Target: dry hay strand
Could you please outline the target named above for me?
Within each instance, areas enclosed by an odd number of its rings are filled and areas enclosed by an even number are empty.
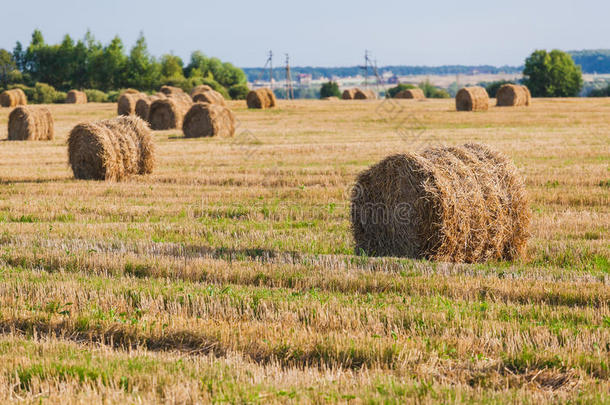
[[[457,111],[486,111],[489,107],[489,97],[486,90],[482,87],[475,86],[460,89],[455,97]]]
[[[276,105],[276,101],[275,96],[271,90],[266,88],[262,88],[258,89],[252,90],[247,94],[246,100],[248,108],[264,109],[273,107]]]
[[[180,96],[170,96],[166,98],[153,101],[150,106],[148,120],[152,129],[155,130],[163,130],[181,128],[184,116],[192,104],[190,97],[185,94],[188,100]]]
[[[44,107],[19,106],[12,111],[9,116],[8,131],[8,140],[54,140],[54,120],[48,108]]]
[[[531,215],[523,181],[514,165],[508,157],[481,144],[467,144],[459,147],[436,147],[427,149],[420,154],[410,153],[392,155],[360,174],[352,193],[352,230],[356,244],[356,251],[365,253],[371,256],[396,256],[450,262],[483,262],[491,260],[512,260],[523,257],[525,253]]]
[[[6,90],[0,94],[0,105],[3,107],[14,107],[20,105],[27,105],[27,97],[22,89],[16,88],[17,89]]]
[[[354,94],[355,96],[356,89],[347,89],[343,91],[342,95],[342,99],[345,100],[350,100],[354,99]]]
[[[68,144],[69,161],[76,179],[112,180],[118,181],[135,174],[147,174],[152,172],[155,162],[155,150],[150,130],[145,122],[138,117],[133,116],[120,116],[112,119],[80,124],[73,128],[69,135]]]
[[[85,93],[81,91],[75,90],[70,90],[67,94],[66,99],[66,103],[71,104],[86,104],[87,102],[87,97]]]
[[[162,93],[157,93],[157,94],[140,98],[136,103],[135,110],[135,115],[148,122],[149,118],[150,107],[153,102],[157,100],[168,98]]]
[[[210,137],[214,136],[227,137],[233,137],[235,130],[235,117],[231,110],[221,105],[201,102],[196,102],[188,111],[184,119],[183,126],[183,130],[185,137],[189,138],[196,137]]]
[[[201,85],[195,86],[191,91],[190,95],[191,95],[192,98],[195,94],[213,90],[209,85],[205,85],[203,84]]]
[[[117,115],[131,115],[136,114],[136,105],[139,100],[147,98],[148,96],[142,93],[136,92],[138,93],[127,92],[123,92],[120,96],[118,100],[117,107]]]
[[[406,99],[425,99],[426,97],[422,89],[418,88],[413,88],[415,89],[406,89],[399,92],[395,95],[395,98]]]
[[[217,104],[222,106],[226,106],[226,101],[220,93],[213,90],[208,90],[200,92],[192,94],[192,98],[194,102],[203,102],[213,104]]]
[[[526,106],[530,105],[531,99],[531,95],[526,87],[521,85],[509,84],[505,84],[501,86],[496,95],[497,102],[497,106]]]
[[[377,95],[376,94],[373,90],[367,89],[360,89],[356,88],[354,94],[354,99],[363,100],[368,100],[373,99],[371,100],[377,99]]]

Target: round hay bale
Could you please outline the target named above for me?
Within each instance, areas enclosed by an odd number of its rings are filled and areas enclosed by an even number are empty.
[[[154,130],[163,130],[181,128],[184,116],[192,104],[192,101],[187,101],[182,97],[178,96],[171,96],[166,98],[153,101],[150,107],[148,119],[151,127]],[[186,97],[190,100],[190,96],[186,95]]]
[[[192,95],[193,102],[203,102],[213,104],[218,104],[226,107],[226,102],[224,98],[220,93],[213,90],[206,90],[208,91],[199,92]]]
[[[246,100],[248,108],[264,109],[274,107],[276,102],[274,95],[270,89],[262,88],[251,90],[247,95]]]
[[[377,97],[376,93],[372,90],[368,89],[362,89],[356,88],[354,94],[354,99],[362,100],[377,99]]]
[[[195,86],[191,91],[192,92],[190,94],[192,98],[195,94],[204,92],[208,91],[213,90],[210,86],[202,84],[202,85]]]
[[[17,89],[6,90],[0,94],[0,105],[3,107],[14,107],[20,105],[27,105],[27,97],[22,89],[16,88]]]
[[[151,173],[154,167],[155,159],[155,150],[150,131],[146,123],[138,117],[133,116],[121,116],[112,119],[80,124],[73,128],[69,135],[68,144],[69,161],[76,179],[112,180],[120,181],[130,175]]]
[[[85,93],[81,91],[75,90],[71,90],[67,93],[66,102],[66,103],[71,104],[86,104],[87,102],[87,97]]]
[[[467,144],[462,146],[429,148],[420,154],[410,153],[392,155],[360,174],[352,192],[351,221],[357,252],[362,251],[371,256],[397,256],[451,262],[482,262],[490,260],[514,260],[524,255],[529,232],[530,212],[523,182],[514,165],[508,157],[483,145],[477,144]]]
[[[461,88],[456,95],[456,107],[457,111],[486,111],[489,107],[489,97],[485,88],[476,86],[474,87]]]
[[[44,107],[19,106],[12,111],[9,116],[8,129],[8,140],[54,140],[54,123],[53,118],[48,108]]]
[[[183,131],[186,138],[199,137],[210,137],[214,136],[227,137],[233,137],[235,130],[235,117],[231,110],[222,105],[202,102],[196,102],[189,110],[185,116],[183,124]]]
[[[505,84],[501,86],[496,95],[497,102],[497,106],[525,106],[529,105],[531,100],[531,96],[527,87],[521,85],[509,84]]]
[[[132,93],[125,92],[120,95],[117,104],[117,115],[132,115],[136,113],[136,106],[137,102],[141,99],[147,98],[148,96],[142,93]]]
[[[342,99],[345,100],[350,100],[354,99],[354,97],[356,89],[347,89],[343,91],[342,95]]]
[[[142,93],[138,90],[131,88],[127,88],[120,94],[140,94]]]
[[[140,98],[136,103],[135,110],[135,114],[139,117],[148,122],[149,118],[150,107],[153,102],[157,100],[168,98],[162,93],[157,93],[157,94]]]
[[[530,106],[532,101],[532,98],[531,93],[528,87],[524,85],[522,85],[522,87],[526,95],[526,101],[525,105],[528,106]]]
[[[425,99],[426,97],[422,89],[418,88],[413,88],[415,89],[406,89],[399,92],[395,95],[395,98],[404,99]]]

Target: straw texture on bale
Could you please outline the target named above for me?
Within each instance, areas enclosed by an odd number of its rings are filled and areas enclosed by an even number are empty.
[[[205,85],[202,84],[202,85],[195,86],[191,91],[190,95],[191,95],[192,98],[195,94],[208,91],[213,90],[211,86]]]
[[[67,93],[66,102],[66,103],[71,104],[86,104],[87,102],[87,97],[85,93],[81,91],[75,90],[71,90]]]
[[[474,86],[476,87],[469,87],[460,89],[455,98],[457,111],[486,111],[489,107],[489,97],[487,91],[482,87]]]
[[[3,107],[14,107],[20,105],[27,105],[27,98],[23,90],[17,88],[17,89],[6,90],[0,94],[0,105]]]
[[[192,98],[194,102],[203,102],[213,104],[218,104],[226,107],[226,101],[220,93],[213,90],[208,90],[192,94]]]
[[[530,105],[531,101],[531,93],[530,95],[529,90],[526,86],[511,84],[505,84],[501,86],[496,95],[497,102],[497,106],[526,106]]]
[[[118,115],[132,115],[136,113],[136,105],[138,100],[142,99],[147,98],[147,95],[140,93],[125,92],[119,96],[117,107],[117,111]]]
[[[159,92],[157,94],[140,98],[136,103],[135,110],[135,114],[139,117],[148,122],[149,118],[150,107],[153,102],[157,100],[166,98],[165,94]]]
[[[354,99],[354,97],[356,89],[347,89],[343,91],[342,95],[342,99],[345,100],[350,100]]]
[[[68,144],[69,161],[76,179],[112,180],[121,180],[131,175],[152,173],[155,162],[155,150],[150,130],[145,122],[139,118],[133,116],[120,116],[112,119],[80,124],[73,128],[69,135]]]
[[[8,129],[8,140],[53,140],[54,136],[54,123],[53,118],[49,110],[45,107],[19,106],[12,111],[9,116]]]
[[[426,98],[424,93],[422,89],[418,88],[413,88],[415,89],[406,89],[399,92],[395,95],[395,98],[406,99],[424,99]]]
[[[373,100],[378,98],[375,92],[369,89],[360,89],[356,88],[354,94],[354,99],[364,100],[373,99]]]
[[[531,215],[523,181],[514,165],[508,157],[481,144],[468,144],[457,147],[436,147],[427,149],[420,154],[410,153],[392,155],[360,174],[352,193],[352,227],[357,252],[362,251],[372,256],[398,256],[450,262],[482,262],[492,260],[512,260],[522,257],[525,253]]]
[[[183,131],[186,138],[199,137],[209,137],[213,136],[228,137],[233,137],[235,130],[235,117],[231,110],[221,105],[201,102],[197,102],[190,108],[185,117],[183,124]]]
[[[139,94],[142,93],[138,90],[131,88],[127,88],[120,94]]]
[[[189,100],[177,95],[172,95],[162,99],[161,98],[152,102],[150,106],[148,120],[152,129],[155,130],[163,130],[181,128],[184,116],[192,104],[190,97],[191,96],[185,95]]]
[[[266,88],[261,88],[259,89],[251,90],[247,95],[246,100],[248,108],[255,108],[260,109],[271,108],[275,106],[276,104],[275,96],[271,90]]]

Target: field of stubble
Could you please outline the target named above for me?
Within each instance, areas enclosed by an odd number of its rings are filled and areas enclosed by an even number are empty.
[[[452,100],[402,101],[381,106],[379,101],[280,101],[277,110],[248,111],[243,102],[230,102],[240,121],[236,139],[183,139],[179,130],[156,132],[157,166],[153,174],[119,183],[74,180],[67,164],[66,135],[77,122],[116,116],[115,104],[51,105],[56,124],[55,142],[6,142],[8,108],[0,111],[0,401],[83,403],[328,402],[527,402],[566,401],[602,403],[610,401],[610,99],[536,100],[532,108],[492,109],[485,113],[456,113]],[[349,188],[357,173],[387,155],[434,142],[455,144],[470,141],[487,143],[512,157],[526,179],[533,215],[532,235],[525,262],[457,265],[392,258],[376,259],[354,256],[349,221]]]

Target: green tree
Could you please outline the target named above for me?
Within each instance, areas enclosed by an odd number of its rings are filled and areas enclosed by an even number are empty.
[[[340,97],[341,95],[338,84],[334,81],[330,81],[325,83],[321,86],[320,93],[320,98],[331,97]]]
[[[386,91],[386,98],[394,98],[398,92],[408,89],[412,89],[416,87],[415,86],[410,84],[402,84],[402,83],[390,88]]]
[[[94,70],[90,73],[96,84],[96,88],[106,91],[110,89],[116,89],[125,87],[126,77],[127,57],[124,53],[123,43],[117,35],[101,52],[98,52],[93,63]]]
[[[169,54],[166,54],[161,57],[161,73],[164,79],[164,80],[171,79],[184,79],[183,67],[183,63],[181,59],[177,56]]]
[[[161,77],[161,66],[150,56],[143,33],[140,33],[140,35],[130,52],[128,63],[127,86],[139,89],[152,89],[159,86]]]
[[[6,88],[11,81],[13,75],[17,68],[17,65],[13,57],[13,55],[4,49],[0,49],[0,87]]]
[[[479,83],[479,85],[484,86],[490,98],[495,98],[498,90],[505,84],[515,84],[514,82],[506,80],[497,80],[499,81],[488,82],[484,83],[486,82]]]
[[[526,59],[523,73],[525,77],[524,83],[530,90],[533,97],[573,97],[578,95],[583,85],[583,80],[580,66],[577,66],[570,55],[564,52],[556,50],[549,52],[545,50],[537,50]]]

